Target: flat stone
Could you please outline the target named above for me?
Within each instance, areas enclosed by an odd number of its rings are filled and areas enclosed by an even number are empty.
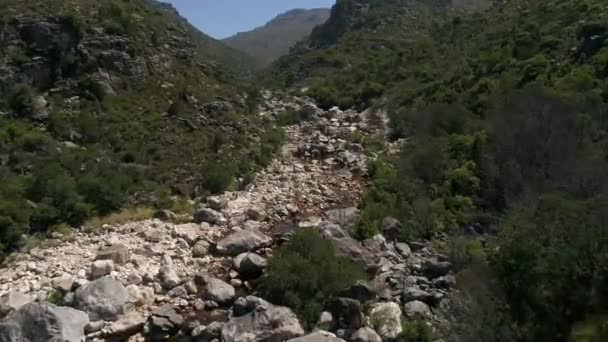
[[[119,244],[100,250],[97,254],[95,260],[111,260],[118,265],[122,265],[126,264],[129,260],[130,254],[128,248],[124,245]]]

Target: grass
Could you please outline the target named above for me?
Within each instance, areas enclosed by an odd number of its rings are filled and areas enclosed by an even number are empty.
[[[84,231],[90,232],[99,229],[105,225],[118,225],[130,222],[142,221],[147,219],[151,219],[156,211],[154,208],[148,207],[137,207],[135,208],[128,208],[112,214],[102,217],[95,217],[90,219],[83,224]]]

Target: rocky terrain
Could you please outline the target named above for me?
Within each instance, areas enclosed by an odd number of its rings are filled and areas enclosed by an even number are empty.
[[[355,131],[369,133],[374,130],[359,113],[335,108],[325,112],[306,99],[279,100],[268,93],[261,115],[273,117],[288,107],[305,112],[312,120],[287,128],[288,140],[280,156],[243,191],[229,192],[202,200],[190,223],[182,224],[173,223],[174,214],[168,211],[159,211],[156,219],[105,227],[93,233],[78,232],[70,236],[55,235],[52,247],[37,247],[28,252],[12,254],[0,271],[0,314],[6,316],[0,325],[0,341],[99,340],[159,341],[174,338],[186,341],[378,341],[394,339],[402,332],[402,320],[422,319],[439,328],[442,324],[439,313],[446,307],[449,290],[456,284],[447,258],[435,252],[428,244],[413,242],[409,244],[393,242],[401,226],[397,220],[387,217],[383,223],[383,234],[359,243],[350,236],[349,229],[356,220],[357,206],[365,183],[367,154],[362,146],[345,142],[345,136]],[[297,317],[289,308],[276,306],[256,296],[256,283],[274,249],[296,231],[305,228],[317,229],[323,237],[333,241],[340,255],[349,257],[368,271],[372,280],[348,288],[329,304],[319,320],[317,331],[307,334]]]

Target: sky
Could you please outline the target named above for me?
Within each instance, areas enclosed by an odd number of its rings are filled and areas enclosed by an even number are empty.
[[[185,17],[195,26],[205,33],[217,39],[225,38],[237,33],[247,31],[264,24],[277,15],[292,9],[301,8],[319,8],[323,7],[330,8],[335,2],[335,0],[161,0],[171,3],[177,8],[181,15]]]

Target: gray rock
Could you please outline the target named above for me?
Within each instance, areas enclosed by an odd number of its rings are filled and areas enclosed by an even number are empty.
[[[370,286],[367,282],[363,281],[358,281],[356,284],[346,289],[340,293],[340,297],[343,297],[355,299],[362,303],[364,303],[376,297],[376,293],[372,286]]]
[[[452,263],[445,261],[442,262],[430,260],[423,263],[423,273],[432,279],[447,275],[451,271],[452,267]]]
[[[406,288],[403,293],[403,298],[405,302],[416,301],[421,301],[430,304],[434,301],[434,296],[430,293],[426,291],[420,289],[416,287],[409,287],[411,288]]]
[[[322,222],[317,226],[322,236],[327,239],[350,238],[350,235],[343,229],[338,225],[333,223],[327,222]]]
[[[412,301],[404,304],[404,311],[407,317],[412,318],[422,318],[422,319],[431,317],[432,313],[428,305],[420,301]]]
[[[316,329],[325,330],[330,330],[334,323],[334,321],[333,317],[331,313],[327,311],[323,311],[320,315],[319,319],[316,326]]]
[[[184,323],[183,317],[177,313],[176,308],[171,304],[167,304],[152,311],[150,316],[144,326],[144,333],[147,338],[152,341],[165,341],[177,334]]]
[[[85,312],[89,315],[90,319],[94,321],[98,320],[115,321],[122,315],[128,312],[131,307],[128,303],[129,297],[129,293],[125,287],[119,282],[107,277],[105,277],[91,282],[77,290],[75,295],[74,304],[76,308]]]
[[[63,307],[59,307],[46,303],[30,303],[24,305],[18,310],[10,314],[0,326],[0,341],[15,342],[44,342],[53,341],[80,342],[84,340],[84,327],[89,323],[89,319],[86,313],[71,308]]]
[[[192,250],[192,253],[193,257],[198,258],[202,258],[208,255],[210,247],[211,247],[210,243],[204,240],[199,240],[194,246]]]
[[[259,277],[262,273],[263,269],[268,265],[266,259],[254,253],[242,253],[234,259],[234,264],[235,268],[243,278],[250,279]]]
[[[348,298],[337,298],[329,302],[327,306],[333,317],[336,327],[334,328],[343,329],[359,329],[365,325],[365,318],[362,312],[362,307],[360,302],[354,299]]]
[[[238,317],[234,317],[223,326],[221,335],[223,342],[274,341],[284,341],[304,334],[304,331],[295,314],[289,308],[271,305],[267,302],[263,301],[252,311],[245,315]]]
[[[400,221],[393,217],[388,217],[384,218],[381,224],[382,233],[391,240],[396,240],[397,238],[401,233],[402,229],[402,225]]]
[[[273,240],[257,230],[243,230],[232,234],[218,242],[216,246],[216,249],[218,253],[226,255],[237,255],[241,253],[252,251],[269,245]]]
[[[401,321],[402,311],[397,303],[389,302],[379,304],[373,307],[370,313],[370,321],[378,334],[384,339],[395,339],[403,330]]]
[[[443,289],[450,289],[455,287],[456,285],[456,278],[452,275],[446,275],[433,280],[432,283],[435,287]]]
[[[196,277],[196,282],[203,287],[203,299],[213,301],[221,305],[231,304],[234,300],[235,296],[235,291],[234,287],[227,283],[219,279],[211,277],[205,274],[201,274]]]
[[[16,291],[11,291],[1,297],[0,298],[0,318],[4,317],[11,312],[20,308],[31,301],[30,297],[20,292]]]
[[[325,331],[318,331],[308,335],[291,339],[286,342],[345,342],[345,340],[337,337],[333,334]]]
[[[102,250],[97,253],[96,260],[111,260],[118,265],[122,265],[126,264],[129,260],[130,254],[128,249],[125,245],[117,244]]]
[[[336,239],[333,239],[337,254],[341,256],[347,257],[367,270],[373,270],[377,268],[377,262],[376,258],[372,253],[367,250],[357,241],[351,238],[340,238]]]
[[[92,279],[96,279],[107,275],[111,273],[114,269],[114,262],[111,260],[95,260],[91,265],[90,278]]]
[[[262,221],[266,218],[266,214],[262,208],[258,207],[252,207],[247,210],[247,216],[250,220],[257,221]]]
[[[226,220],[222,213],[209,208],[203,208],[194,213],[194,223],[206,223],[220,225],[224,224]]]
[[[218,211],[220,211],[226,207],[228,203],[228,199],[224,197],[220,196],[212,196],[207,198],[207,203],[211,209]]]
[[[158,210],[153,216],[153,217],[162,221],[169,222],[177,222],[179,218],[177,214],[170,210],[164,209],[160,210]]]
[[[73,277],[69,275],[62,275],[64,276],[53,278],[51,281],[53,288],[54,288],[60,291],[64,294],[69,292],[71,291],[75,281]]]
[[[358,330],[351,336],[350,341],[353,342],[382,342],[382,338],[372,329],[368,327],[363,327]]]
[[[398,253],[404,258],[408,258],[411,254],[412,253],[410,248],[408,244],[397,242],[399,243],[395,243],[395,248]]]
[[[194,245],[202,234],[202,230],[200,225],[191,223],[187,224],[178,225],[174,226],[172,230],[172,236],[177,237],[184,239],[189,245]]]
[[[326,216],[330,222],[343,226],[348,227],[352,226],[356,222],[359,212],[359,210],[355,207],[350,207],[348,208],[334,209],[326,212]]]
[[[176,270],[170,265],[165,265],[167,266],[162,266],[159,270],[158,277],[162,286],[165,290],[169,290],[177,286],[181,283],[181,279]]]

